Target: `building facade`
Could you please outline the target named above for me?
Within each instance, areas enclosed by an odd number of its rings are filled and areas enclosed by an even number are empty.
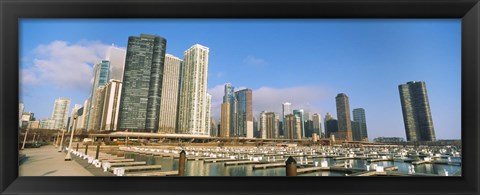
[[[353,137],[357,138],[353,140],[357,141],[361,141],[368,140],[367,128],[366,121],[365,110],[362,108],[356,108],[352,110],[353,117],[352,129],[355,125],[355,131],[357,135]],[[356,124],[354,125],[353,124],[354,122]]]
[[[429,103],[425,82],[419,81],[421,82],[411,81],[404,84],[399,85],[400,97],[405,128],[406,133],[407,141],[436,141],[434,128]]]
[[[182,75],[182,82],[180,100],[179,108],[178,125],[177,125],[179,133],[185,134],[202,135],[209,135],[209,129],[206,129],[205,120],[211,116],[206,116],[207,112],[208,64],[209,48],[198,44],[194,45],[184,52],[184,67]]]
[[[290,114],[293,114],[292,104],[289,102],[285,102],[283,103],[282,104],[282,115],[283,129],[282,127],[283,131],[284,132],[279,132],[283,135],[286,135],[286,116]]]
[[[285,116],[285,138],[288,139],[301,139],[301,122],[300,117],[297,116],[292,114],[289,114]]]
[[[267,112],[263,111],[260,113],[259,122],[259,128],[258,126],[260,133],[260,138],[265,139],[267,138],[267,120],[266,113]]]
[[[300,118],[300,122],[301,128],[300,130],[301,138],[305,138],[306,137],[305,128],[305,120],[304,111],[303,109],[299,109],[297,110],[293,110],[293,113],[294,115],[299,117]]]
[[[110,61],[106,60],[102,60],[101,62],[94,65],[93,72],[93,81],[91,90],[91,94],[89,99],[90,103],[86,110],[87,112],[86,116],[87,116],[85,123],[87,130],[99,130],[96,128],[94,128],[94,122],[96,122],[101,119],[98,119],[94,118],[96,114],[100,108],[95,107],[95,103],[97,102],[97,97],[99,97],[97,93],[99,87],[102,87],[106,85],[110,77]]]
[[[118,130],[127,130],[135,132],[155,132],[158,130],[160,105],[163,76],[163,70],[166,47],[166,39],[159,36],[141,34],[139,37],[135,36],[130,36],[128,41],[124,72],[122,86],[122,94],[120,100],[120,108],[118,122]]]
[[[267,112],[266,114],[265,112],[266,123],[265,128],[266,126],[266,138],[279,138],[279,117],[278,113],[272,112]]]
[[[107,50],[106,57],[105,55],[105,60],[108,60],[110,63],[110,78],[108,79],[112,79],[121,81],[123,80],[123,76],[124,68],[125,64],[126,50],[119,48],[112,44]]]
[[[313,133],[317,133],[317,135],[321,136],[322,134],[322,124],[321,122],[322,118],[320,114],[316,113],[315,112],[312,116],[313,126]]]
[[[53,129],[57,129],[61,130],[62,129],[66,129],[68,114],[71,100],[69,98],[65,98],[61,97],[61,98],[55,100],[51,118],[54,122]]]
[[[336,136],[337,139],[341,139],[349,141],[353,141],[352,134],[352,128],[351,121],[349,104],[349,100],[347,95],[343,93],[339,93],[336,97],[337,118],[338,122],[338,136]]]
[[[122,84],[120,80],[116,80],[112,79],[105,86],[104,101],[102,111],[102,115],[100,125],[100,129],[102,130],[106,130],[113,131],[117,130],[118,121],[118,117],[120,104],[121,92],[122,88]]]
[[[182,68],[183,61],[179,58],[169,54],[165,54],[165,59],[163,75],[161,102],[160,105],[159,126],[158,133],[164,133],[171,134],[176,133],[176,129],[178,112],[178,103],[180,91],[181,72]]]
[[[238,136],[242,137],[253,138],[253,121],[252,98],[252,93],[253,93],[251,89],[244,89],[235,92],[236,106],[236,121],[235,123],[237,127],[236,129],[238,133]]]

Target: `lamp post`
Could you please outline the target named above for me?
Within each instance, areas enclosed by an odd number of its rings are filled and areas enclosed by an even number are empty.
[[[61,130],[62,132],[61,140],[59,146],[58,152],[62,152],[63,145],[63,141],[65,132],[65,130]]]
[[[54,145],[55,145],[55,148],[58,148],[58,142],[60,137],[58,136],[60,135],[57,131],[57,133]]]
[[[65,161],[69,161],[71,160],[71,156],[72,144],[74,132],[76,127],[76,123],[78,116],[78,115],[76,112],[74,115],[74,122],[73,126],[71,130],[71,135],[68,149],[65,159]]]
[[[24,150],[25,146],[26,139],[28,134],[28,128],[25,133],[25,134],[22,146],[21,150]]]

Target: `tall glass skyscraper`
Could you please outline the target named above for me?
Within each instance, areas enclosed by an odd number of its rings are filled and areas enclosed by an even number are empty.
[[[237,115],[236,108],[236,103],[237,101],[235,96],[234,87],[231,83],[226,83],[224,87],[223,105],[227,105],[228,103],[229,109],[228,107],[228,112],[222,113],[225,114],[221,117],[225,120],[226,123],[228,120],[228,124],[227,122],[222,129],[227,130],[228,128],[229,134],[228,132],[229,137],[237,137],[239,136],[237,127],[236,122],[236,113]],[[228,119],[225,118],[228,117]]]
[[[421,82],[411,81],[404,84],[399,85],[400,97],[403,115],[407,141],[435,141],[435,135],[428,97],[425,82],[419,81]]]
[[[102,60],[102,61],[94,66],[93,73],[93,82],[91,91],[91,95],[89,99],[89,103],[90,103],[86,109],[86,119],[84,122],[87,130],[96,130],[93,123],[95,115],[97,111],[97,107],[95,107],[95,102],[97,102],[97,96],[98,88],[101,87],[105,86],[110,78],[110,61],[106,60]]]
[[[244,89],[235,92],[236,106],[236,124],[237,128],[238,136],[242,137],[253,138],[253,121],[252,98],[252,90],[250,89]]]
[[[305,138],[306,136],[305,130],[305,126],[304,121],[305,123],[304,111],[303,109],[299,109],[297,110],[293,110],[293,114],[298,117],[299,117],[300,121],[301,130],[300,128],[300,130],[301,138]]]
[[[338,124],[338,135],[337,139],[343,139],[348,141],[352,141],[352,128],[350,115],[349,100],[347,95],[343,93],[339,93],[336,97],[337,116]]]
[[[353,112],[353,122],[356,124],[352,126],[353,129],[353,126],[357,126],[354,128],[356,129],[355,131],[357,134],[355,141],[363,141],[364,139],[368,139],[366,121],[365,110],[362,108],[355,108],[357,109],[353,109],[352,114]]]
[[[166,46],[166,39],[158,36],[142,34],[138,37],[134,36],[129,37],[128,41],[125,66],[122,87],[122,93],[120,101],[120,107],[118,125],[118,130],[127,130],[143,132],[154,132],[158,131],[160,104],[162,88],[163,70]]]
[[[182,75],[182,82],[180,99],[178,123],[177,127],[179,132],[184,134],[203,135],[209,135],[209,130],[206,125],[206,121],[210,116],[206,117],[208,104],[207,96],[208,66],[209,48],[198,44],[197,43],[184,52],[184,67]]]

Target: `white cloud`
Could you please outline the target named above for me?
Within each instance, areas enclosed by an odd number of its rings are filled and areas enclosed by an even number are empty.
[[[244,60],[244,64],[245,63],[252,66],[262,67],[267,65],[268,64],[264,59],[256,57],[252,55],[247,56]]]
[[[307,111],[322,113],[322,109],[317,106],[321,101],[330,100],[326,89],[316,86],[297,86],[295,87],[281,88],[263,87],[253,90],[253,109],[254,115],[256,118],[261,111],[272,111],[281,114],[282,103],[287,102],[291,102],[294,109],[303,109]],[[223,100],[224,91],[224,85],[218,85],[208,90],[208,91],[212,96],[212,116],[218,119],[220,115],[221,104]],[[234,89],[235,91],[246,88],[244,87],[239,87]]]
[[[33,52],[33,65],[21,70],[21,83],[27,85],[51,85],[55,87],[69,89],[86,89],[90,88],[90,81],[92,77],[92,65],[98,62],[105,57],[105,54],[109,46],[102,43],[83,40],[74,44],[57,40],[45,45],[39,45]]]

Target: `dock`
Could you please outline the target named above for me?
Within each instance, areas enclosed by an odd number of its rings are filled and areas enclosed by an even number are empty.
[[[178,176],[178,170],[175,171],[158,172],[150,172],[134,173],[128,173],[123,176]]]
[[[262,164],[258,164],[253,166],[253,169],[265,169],[270,168],[285,167],[286,165],[286,164],[282,162],[283,163],[276,163]]]
[[[123,168],[125,172],[139,171],[152,170],[157,170],[161,169],[162,166],[160,165],[147,165],[143,166],[132,166],[120,167],[118,168]]]

